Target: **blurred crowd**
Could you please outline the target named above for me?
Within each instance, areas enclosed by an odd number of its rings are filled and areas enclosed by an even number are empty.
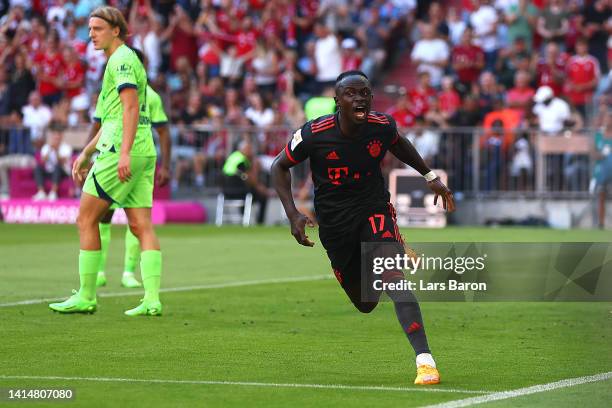
[[[411,56],[420,74],[415,88],[400,91],[401,97],[391,112],[402,126],[412,127],[419,117],[432,126],[478,126],[486,124],[485,116],[491,112],[503,112],[503,120],[512,122],[512,126],[539,127],[546,132],[558,132],[563,122],[573,122],[574,129],[595,124],[598,113],[603,118],[602,108],[609,108],[612,89],[608,65],[612,62],[612,2],[608,0],[465,0],[452,2],[445,7],[441,3],[431,2],[426,17],[416,23],[413,35],[415,41]],[[549,104],[555,100],[552,112]]]
[[[435,166],[449,170],[455,189],[477,188],[473,181],[474,145],[479,147],[480,176],[477,181],[481,190],[533,189],[535,172],[534,134],[575,136],[585,129],[609,128],[612,124],[612,75],[609,68],[612,63],[612,0],[464,0],[442,2],[431,2],[424,17],[417,20],[411,33],[413,44],[411,58],[417,69],[416,87],[400,88],[396,103],[388,111],[407,132],[419,152]],[[555,180],[553,189],[585,189],[588,184],[589,158],[568,154],[557,154],[545,171]],[[473,126],[482,129],[474,141]]]
[[[375,80],[408,43],[408,33],[416,6],[412,0],[377,1],[313,0],[210,0],[194,1],[119,0],[107,2],[124,12],[130,27],[129,45],[144,51],[150,84],[162,95],[172,125],[177,164],[174,185],[178,184],[185,168],[194,168],[196,186],[204,185],[204,169],[209,161],[222,161],[227,151],[227,135],[195,130],[192,126],[255,126],[263,130],[257,134],[256,147],[261,154],[272,157],[282,148],[287,132],[262,131],[276,127],[297,127],[305,121],[304,105],[311,99],[324,93],[342,70],[361,68]],[[95,50],[88,40],[88,15],[104,2],[97,0],[5,0],[0,3],[0,127],[4,129],[0,142],[0,155],[28,153],[11,151],[9,129],[25,125],[36,151],[42,147],[45,127],[52,123],[66,127],[89,123],[94,109],[105,61],[104,53]]]
[[[287,130],[333,107],[329,102],[330,88],[340,71],[361,68],[376,85],[404,51],[410,50],[417,77],[414,88],[400,88],[397,100],[388,111],[428,157],[437,154],[438,145],[423,137],[423,128],[482,126],[489,129],[536,128],[549,133],[591,125],[600,126],[609,109],[611,46],[611,0],[200,0],[113,0],[105,2],[122,10],[130,26],[129,45],[144,51],[150,84],[162,95],[172,126],[175,166],[173,187],[186,180],[197,187],[206,185],[206,167],[220,168],[237,141],[226,131],[206,130],[254,126],[253,143],[264,169],[286,142]],[[9,163],[31,163],[27,160],[2,160],[2,156],[40,154],[46,129],[52,123],[57,129],[88,124],[93,113],[106,57],[88,42],[88,15],[104,2],[97,0],[0,0],[0,130],[0,176]],[[33,148],[21,141],[30,137]],[[492,130],[486,138],[500,133]]]

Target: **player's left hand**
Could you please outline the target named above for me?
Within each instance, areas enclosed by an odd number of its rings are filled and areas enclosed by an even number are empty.
[[[169,181],[170,179],[170,173],[169,169],[163,166],[158,169],[156,177],[156,183],[161,187],[165,186]]]
[[[455,205],[453,195],[451,191],[438,177],[430,182],[428,184],[431,190],[435,193],[434,200],[434,205],[437,205],[438,197],[441,197],[442,199],[443,208],[449,212],[453,212],[455,209]]]
[[[118,166],[118,177],[121,182],[128,182],[131,177],[130,162],[131,162],[129,154],[121,154],[119,159]]]

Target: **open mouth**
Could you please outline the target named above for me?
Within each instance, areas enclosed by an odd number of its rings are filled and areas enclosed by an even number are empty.
[[[362,120],[366,119],[367,115],[367,107],[363,105],[361,105],[353,108],[354,114],[357,120]]]

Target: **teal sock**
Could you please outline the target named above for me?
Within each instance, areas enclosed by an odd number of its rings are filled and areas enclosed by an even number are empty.
[[[159,301],[159,297],[160,281],[162,265],[162,256],[160,250],[146,250],[141,252],[141,274],[145,293],[144,300],[146,302],[155,302]]]
[[[127,227],[125,237],[125,247],[124,268],[124,272],[129,272],[134,273],[136,269],[137,264],[139,260],[140,252],[140,244],[137,237],[132,233],[129,227]]]
[[[107,259],[109,246],[111,239],[111,224],[99,223],[100,238],[101,244],[101,250],[100,262],[98,268],[98,272],[105,272],[106,268]]]
[[[83,299],[90,300],[94,300],[96,297],[96,279],[101,256],[101,250],[80,250],[79,257],[79,267],[80,285],[79,294]]]

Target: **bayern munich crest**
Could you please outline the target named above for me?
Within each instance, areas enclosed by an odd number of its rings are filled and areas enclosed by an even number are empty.
[[[382,143],[378,140],[374,140],[369,143],[368,143],[367,147],[370,155],[374,158],[378,157],[380,155],[382,148]]]

